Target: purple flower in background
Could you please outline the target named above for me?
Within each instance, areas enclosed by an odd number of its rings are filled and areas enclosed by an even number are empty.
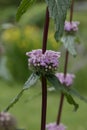
[[[6,112],[1,112],[0,115],[0,130],[16,130],[17,128],[17,124],[15,119],[10,113]]]
[[[28,64],[31,69],[33,69],[33,71],[37,71],[43,73],[49,73],[47,72],[51,73],[55,72],[59,65],[59,61],[58,60],[60,56],[60,52],[56,52],[51,50],[45,50],[47,51],[43,54],[42,55],[42,50],[40,49],[36,49],[38,50],[32,50],[31,52],[27,52],[26,54],[29,58],[28,59]]]
[[[68,32],[73,31],[74,32],[78,31],[78,27],[79,23],[78,21],[73,21],[71,22],[65,21],[64,30]]]
[[[66,130],[66,127],[62,124],[57,125],[56,123],[49,123],[51,124],[47,124],[46,127],[47,130]]]
[[[67,86],[71,86],[73,82],[73,80],[75,77],[75,75],[71,74],[66,74],[65,78],[64,75],[64,73],[56,73],[56,75],[61,84],[65,84]]]

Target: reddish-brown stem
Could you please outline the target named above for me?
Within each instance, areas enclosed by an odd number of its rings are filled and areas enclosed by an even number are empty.
[[[61,118],[62,110],[64,99],[64,94],[62,92],[60,99],[60,104],[58,109],[58,113],[57,122],[56,121],[57,125],[60,123]]]
[[[60,123],[62,111],[64,99],[64,94],[62,93],[61,92],[60,103],[58,112],[57,123],[58,125]],[[64,78],[66,76],[68,63],[68,58],[69,54],[68,51],[66,51],[65,60],[64,73]]]
[[[56,121],[57,125],[60,124],[61,116],[63,107],[64,99],[64,95],[65,94],[61,93],[60,102],[58,111],[57,122]],[[64,71],[64,77],[66,77],[68,65],[68,61],[69,53],[67,49],[66,52],[65,60]],[[73,12],[74,0],[72,0],[72,2],[70,10],[70,22],[72,22],[73,14]]]
[[[43,39],[42,52],[44,54],[46,50],[47,44],[48,31],[49,27],[49,15],[48,8],[47,6],[46,13],[46,18],[45,22],[43,35]]]
[[[43,75],[42,78],[42,112],[41,125],[41,130],[45,130],[46,120],[46,114],[47,100],[47,84],[46,79]]]
[[[45,130],[46,120],[46,115],[47,101],[47,82],[46,77],[42,75],[42,106],[41,119],[41,130]],[[43,37],[42,51],[43,55],[44,54],[46,50],[47,44],[48,31],[49,27],[49,17],[48,6],[46,10],[46,15],[44,28]]]
[[[64,73],[64,77],[66,77],[68,65],[68,61],[69,53],[67,49],[66,51],[65,60]]]
[[[74,4],[74,0],[72,0],[72,2],[70,10],[70,22],[72,22],[73,14]]]

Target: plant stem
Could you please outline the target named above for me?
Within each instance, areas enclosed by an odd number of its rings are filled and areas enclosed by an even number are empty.
[[[46,120],[46,116],[47,102],[47,82],[46,77],[42,75],[42,107],[41,120],[41,130],[45,130]],[[48,6],[46,10],[46,15],[44,29],[43,35],[43,39],[42,52],[44,54],[46,50],[47,44],[48,31],[49,27],[49,17]]]
[[[60,103],[58,110],[58,115],[56,124],[59,125],[60,123],[61,118],[62,110],[64,99],[64,94],[62,93],[61,92]]]
[[[72,22],[73,14],[74,4],[74,0],[72,0],[70,11],[70,22]]]
[[[42,53],[44,54],[46,50],[47,44],[48,31],[49,27],[49,17],[48,6],[46,10],[46,15],[44,27],[43,38]]]
[[[67,49],[66,51],[65,60],[64,73],[64,77],[66,77],[68,65],[69,53]]]
[[[61,119],[62,110],[64,101],[64,95],[65,94],[61,93],[60,102],[58,113],[57,122],[55,123],[59,124]],[[68,63],[68,58],[69,54],[67,50],[66,52],[65,59],[64,72],[64,78],[66,76]]]
[[[58,126],[60,124],[61,116],[63,107],[64,99],[64,95],[65,94],[61,93],[60,102],[58,113],[57,122],[56,122]],[[67,49],[66,52],[65,60],[64,71],[64,79],[66,77],[68,65],[68,61],[69,53]],[[73,14],[74,0],[72,0],[70,11],[70,22],[72,22]]]
[[[45,130],[46,119],[46,115],[47,101],[47,84],[46,79],[43,75],[42,78],[42,112],[41,125],[41,130]]]

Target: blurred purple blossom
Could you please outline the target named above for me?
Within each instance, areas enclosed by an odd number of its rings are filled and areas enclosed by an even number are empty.
[[[49,130],[66,130],[66,127],[62,124],[57,125],[56,123],[50,123],[46,125],[46,129]]]
[[[64,73],[56,73],[56,75],[61,84],[65,84],[67,86],[71,86],[73,82],[73,80],[75,77],[75,75],[71,74],[66,74],[65,78],[64,75]]]
[[[73,31],[75,32],[78,31],[78,27],[79,23],[78,21],[74,21],[70,22],[69,21],[65,21],[64,30],[68,32]]]
[[[16,130],[17,126],[17,124],[15,119],[10,113],[6,112],[1,112],[0,115],[0,130]]]
[[[27,52],[26,54],[29,58],[28,59],[28,63],[29,67],[33,69],[33,70],[42,71],[49,72],[53,72],[57,69],[59,65],[59,61],[58,60],[60,56],[60,52],[56,52],[51,50],[45,50],[47,51],[43,54],[42,55],[42,50],[40,49],[36,49],[38,50],[32,50],[31,52]]]

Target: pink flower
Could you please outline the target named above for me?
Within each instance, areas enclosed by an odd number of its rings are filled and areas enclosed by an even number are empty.
[[[28,52],[25,54],[29,57],[28,60],[28,64],[30,68],[34,71],[40,72],[43,73],[50,73],[51,72],[52,73],[57,69],[59,65],[59,61],[58,60],[60,56],[60,52],[56,52],[51,50],[45,50],[47,51],[43,54],[42,55],[42,50],[40,49],[36,49],[38,50],[34,50],[30,52]]]
[[[57,125],[56,123],[49,123],[51,124],[47,124],[46,127],[47,130],[66,130],[66,127],[62,124]]]
[[[56,75],[61,84],[65,84],[67,86],[71,86],[73,82],[73,80],[75,77],[75,75],[71,74],[66,74],[65,78],[64,75],[64,73],[56,73]]]
[[[15,119],[10,113],[6,112],[1,112],[0,115],[0,130],[16,130],[17,126],[17,124]]]
[[[73,21],[71,22],[65,21],[64,30],[68,32],[73,31],[74,32],[78,31],[78,27],[79,23],[78,21]]]

